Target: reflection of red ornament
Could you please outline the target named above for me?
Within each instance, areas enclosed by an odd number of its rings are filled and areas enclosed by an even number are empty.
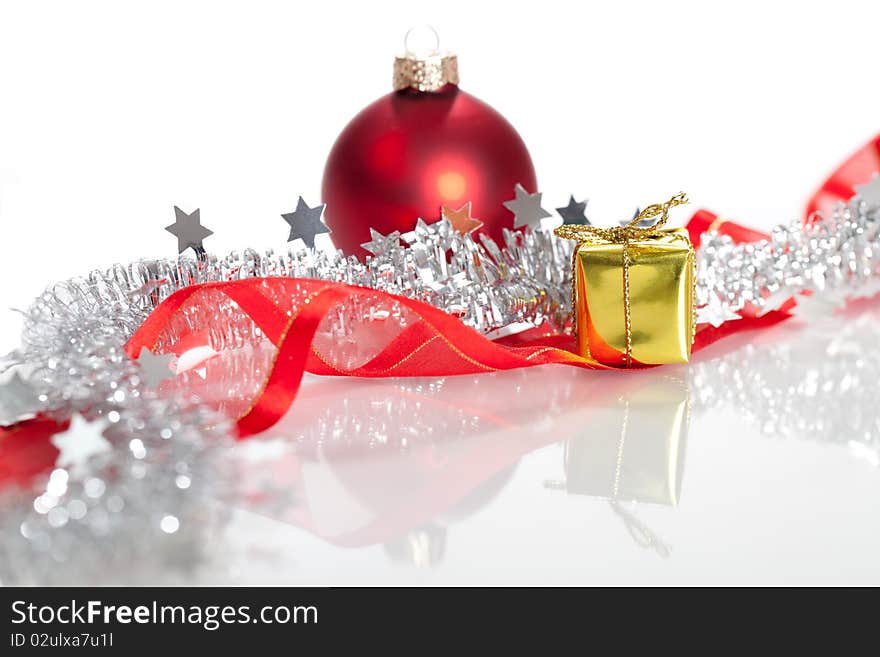
[[[51,442],[51,436],[67,429],[67,422],[59,422],[49,419],[40,417],[24,421],[8,428],[0,428],[0,490],[9,485],[24,487],[30,485],[34,478],[51,470],[56,461],[58,450]]]
[[[440,54],[435,48],[428,55],[418,56],[408,53],[395,62],[395,92],[380,98],[357,115],[343,130],[332,149],[324,172],[322,196],[327,205],[325,218],[335,245],[349,254],[366,255],[359,245],[370,240],[369,227],[385,234],[412,230],[419,216],[429,224],[441,217],[441,207],[458,208],[471,201],[473,214],[485,224],[482,230],[500,242],[504,226],[512,228],[512,215],[501,203],[512,198],[517,182],[530,192],[538,191],[534,169],[525,145],[513,127],[494,109],[458,88],[457,63],[453,55]]]

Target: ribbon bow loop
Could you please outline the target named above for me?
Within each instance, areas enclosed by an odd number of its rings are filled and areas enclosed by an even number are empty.
[[[687,204],[688,200],[685,192],[680,192],[664,203],[650,205],[643,209],[633,219],[623,226],[605,228],[586,225],[564,225],[554,229],[554,234],[561,238],[573,240],[579,243],[593,243],[601,241],[615,243],[624,243],[628,241],[658,236],[661,228],[667,223],[669,210],[675,206]],[[660,216],[659,220],[647,227],[639,226],[643,222]]]

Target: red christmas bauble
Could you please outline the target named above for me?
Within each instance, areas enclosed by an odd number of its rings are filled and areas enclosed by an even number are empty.
[[[534,168],[525,145],[515,129],[493,108],[444,79],[446,83],[436,89],[424,90],[407,86],[379,99],[360,112],[342,131],[331,151],[324,171],[322,195],[326,204],[325,219],[335,245],[347,254],[367,255],[360,245],[370,240],[370,227],[383,234],[411,231],[420,217],[430,224],[440,218],[442,207],[457,209],[471,201],[471,215],[484,223],[482,230],[501,242],[503,227],[513,228],[513,215],[501,203],[514,198],[514,187],[518,182],[529,192],[538,191]]]

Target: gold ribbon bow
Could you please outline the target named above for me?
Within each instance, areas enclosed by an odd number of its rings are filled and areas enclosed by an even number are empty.
[[[554,234],[561,238],[578,242],[573,250],[572,269],[572,284],[571,303],[573,322],[572,326],[573,334],[577,338],[576,292],[577,288],[577,267],[578,250],[582,244],[616,243],[623,245],[622,254],[623,294],[626,348],[625,361],[628,368],[632,363],[632,336],[629,291],[629,242],[658,236],[662,234],[661,228],[667,223],[669,210],[675,206],[687,204],[688,200],[684,192],[680,192],[664,203],[650,205],[643,209],[628,223],[622,226],[605,228],[579,224],[563,225],[554,230]],[[659,220],[647,227],[639,227],[639,223],[660,216]]]

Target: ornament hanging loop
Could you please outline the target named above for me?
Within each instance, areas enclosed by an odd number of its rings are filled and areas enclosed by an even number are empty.
[[[457,56],[451,53],[439,51],[440,39],[437,30],[429,25],[410,28],[404,38],[405,53],[395,58],[393,73],[393,87],[395,91],[409,88],[422,92],[431,92],[439,90],[449,84],[455,85],[459,83]]]
[[[439,34],[435,28],[429,24],[411,27],[406,33],[404,37],[404,46],[406,54],[411,56],[418,57],[429,55],[438,55],[440,47],[440,39]],[[428,43],[432,43],[431,47],[427,47]]]

